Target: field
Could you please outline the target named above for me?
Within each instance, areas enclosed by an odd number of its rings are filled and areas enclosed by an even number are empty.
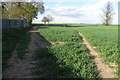
[[[2,48],[3,53],[3,57],[2,55],[3,63],[3,71],[12,66],[16,68],[12,68],[14,69],[18,68],[17,69],[16,71],[21,72],[21,69],[25,74],[22,75],[27,75],[24,67],[29,68],[26,70],[30,70],[31,73],[32,71],[32,75],[38,76],[41,78],[82,78],[86,79],[90,78],[94,80],[100,78],[102,78],[102,75],[100,73],[94,60],[94,56],[90,54],[90,51],[83,42],[83,41],[82,37],[77,33],[79,32],[83,34],[83,35],[94,49],[97,53],[98,52],[101,59],[103,63],[113,69],[118,68],[117,64],[119,63],[118,58],[118,27],[113,25],[109,26],[104,26],[96,24],[97,25],[87,24],[38,24],[34,24],[33,32],[30,29],[26,28],[21,28],[15,29],[5,30],[2,32],[3,38],[2,37],[3,45],[2,43],[3,49]],[[19,63],[23,63],[23,65],[21,68],[19,66],[9,65],[8,63],[10,58],[13,57],[12,54],[14,50],[18,51],[16,53],[17,57],[21,62]],[[28,57],[25,56],[28,50],[30,51],[32,49],[32,56],[29,52]],[[27,50],[28,46],[28,45],[29,41],[31,45],[29,45],[30,49]],[[12,75],[15,75],[14,70],[10,69],[13,73]],[[27,64],[27,63],[31,64],[29,66],[25,66],[24,64]],[[51,44],[47,47],[46,45],[47,43]],[[117,71],[115,75],[119,76]],[[29,60],[25,63],[24,63],[25,61],[23,60]],[[36,32],[35,28],[36,29],[38,30]],[[32,68],[28,67],[32,66]]]
[[[117,69],[119,68],[118,64],[120,63],[119,59],[118,55],[119,57],[118,42],[118,26],[95,26],[91,27],[83,27],[76,29],[79,31],[80,31],[91,44],[94,48],[95,46],[95,49],[93,49],[99,53],[99,55],[103,61],[103,63],[104,63],[111,67],[112,68],[117,68]],[[116,73],[119,71],[115,72],[118,76],[120,76],[119,73]]]
[[[98,72],[94,63],[91,58],[91,56],[88,51],[84,44],[82,44],[82,40],[80,36],[79,36],[77,32],[81,32],[84,36],[90,43],[94,48],[94,50],[98,52],[100,56],[104,63],[110,66],[110,67],[114,67],[116,68],[117,66],[110,65],[113,64],[117,65],[118,63],[118,27],[116,26],[106,26],[96,25],[78,24],[67,24],[67,27],[64,27],[56,26],[56,23],[55,26],[47,25],[48,26],[37,27],[37,28],[42,36],[47,40],[50,42],[54,43],[52,46],[47,49],[47,51],[51,53],[51,55],[55,57],[55,58],[58,63],[57,65],[65,68],[66,66],[70,66],[70,70],[72,74],[71,78],[72,76],[77,77],[88,78],[95,78],[101,76],[97,74]],[[39,54],[40,52],[39,50],[36,55],[38,56],[42,56]],[[60,42],[64,44],[57,43]],[[36,64],[39,65],[41,65],[40,64]],[[80,67],[81,65],[82,67],[82,68]],[[46,53],[45,50],[44,52]],[[96,74],[98,75],[93,75]],[[40,63],[42,64],[44,63]],[[84,64],[84,68],[83,66]],[[45,78],[45,75],[44,76]]]
[[[81,32],[85,37],[91,44],[93,46],[94,46],[96,51],[101,53],[100,55],[103,59],[106,62],[104,63],[110,64],[108,63],[112,62],[117,64],[118,62],[117,58],[118,54],[118,27],[116,26],[103,26],[89,25],[81,24],[83,25],[77,24],[67,24],[71,26],[72,27],[58,27],[60,26],[52,28],[51,26],[46,26],[45,25],[46,29],[42,29],[41,32],[42,35],[46,37],[45,38],[49,41],[53,41],[56,40],[61,41],[65,42],[63,41],[69,41],[66,39],[69,39],[70,35],[70,34],[66,36],[64,35],[67,34],[67,31],[71,30],[70,33],[77,32]],[[57,33],[54,33],[55,29],[56,30],[58,29]],[[63,32],[61,31],[60,30],[60,29],[63,30]],[[66,31],[65,33],[64,31],[65,29]],[[44,33],[42,32],[46,32],[46,34]],[[75,26],[77,27],[74,27]],[[48,33],[50,34],[47,34]],[[62,33],[64,34],[61,34]],[[59,37],[60,36],[62,37]]]
[[[42,77],[61,77],[78,78],[98,78],[101,76],[98,73],[96,66],[92,60],[87,48],[82,43],[82,39],[75,30],[69,29],[70,28],[53,27],[54,28],[46,27],[40,27],[40,29],[38,28],[41,35],[45,37],[45,39],[53,43],[55,43],[57,44],[54,44],[50,47],[41,49],[39,49],[35,55],[35,60],[38,60],[38,64],[37,62],[36,67],[37,65],[36,69],[38,69],[42,64],[43,68],[44,69],[36,70],[35,74],[40,74],[42,70],[43,74]],[[58,43],[60,42],[64,42],[62,44]],[[54,71],[52,68],[54,65]],[[51,71],[52,69],[52,73]]]
[[[110,62],[118,64],[118,27],[116,26],[99,26],[95,27],[83,27],[78,29],[78,31],[80,31],[85,37],[92,45],[92,46],[96,47],[95,50],[100,53],[101,53],[100,55],[105,62],[105,63],[109,64]]]

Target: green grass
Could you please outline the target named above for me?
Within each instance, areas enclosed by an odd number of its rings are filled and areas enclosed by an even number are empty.
[[[24,51],[26,47],[23,48],[23,46],[20,50],[20,46],[23,45],[21,44],[28,45],[23,43],[23,40],[27,43],[28,40],[27,40],[25,40],[25,38],[26,37],[26,38],[27,39],[27,38],[29,38],[25,36],[27,36],[30,36],[26,34],[29,34],[27,33],[28,29],[29,28],[18,28],[16,29],[3,30],[2,33],[2,64],[3,70],[2,68],[3,71],[11,65],[7,65],[9,64],[7,63],[9,58],[12,56],[12,54],[11,56],[12,50],[13,52],[16,47],[17,44],[17,49],[19,54],[19,50]]]
[[[92,79],[98,78],[100,77],[95,64],[92,60],[87,48],[82,43],[82,38],[78,35],[77,31],[76,31],[72,29],[60,27],[59,28],[55,27],[45,28],[45,25],[44,28],[42,26],[39,30],[40,34],[45,37],[45,39],[49,41],[53,41],[53,42],[57,40],[57,41],[61,41],[66,43],[65,44],[57,45],[53,45],[47,48],[40,48],[36,53],[34,57],[34,59],[38,62],[36,63],[35,64],[36,68],[35,66],[36,71],[34,73],[38,75],[39,75],[44,78],[47,77],[54,77],[71,78],[94,78]]]

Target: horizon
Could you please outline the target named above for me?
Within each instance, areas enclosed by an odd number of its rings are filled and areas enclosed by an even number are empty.
[[[84,24],[82,25],[87,24],[91,25],[92,23],[91,24],[87,23],[58,23],[60,22],[56,23],[51,22],[49,23],[45,23],[48,24],[82,24],[80,25]],[[31,23],[34,24],[46,24],[42,22],[38,23]],[[103,25],[101,24],[92,24],[95,25]],[[113,25],[120,25],[118,24],[110,24]]]

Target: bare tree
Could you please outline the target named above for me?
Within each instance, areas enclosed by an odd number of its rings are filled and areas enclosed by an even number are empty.
[[[110,1],[108,2],[107,3],[103,9],[102,8],[103,13],[102,17],[103,21],[103,24],[107,26],[110,25],[113,19],[114,11],[113,13],[112,3]]]

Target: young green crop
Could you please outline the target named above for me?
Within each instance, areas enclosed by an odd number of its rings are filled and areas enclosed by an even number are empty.
[[[96,78],[100,77],[98,75],[97,69],[94,63],[92,62],[91,57],[89,54],[89,53],[86,47],[82,44],[78,42],[70,42],[72,43],[68,43],[63,45],[50,47],[50,50],[52,50],[51,53],[53,53],[56,57],[58,59],[57,63],[63,67],[64,67],[68,66],[71,70],[71,72],[75,78]]]
[[[77,32],[71,29],[58,27],[53,27],[51,28],[47,27],[46,29],[44,28],[39,29],[40,34],[44,36],[46,39],[46,40],[51,41],[55,42],[54,41],[68,42],[72,42],[77,41],[82,42],[81,36],[80,38],[79,35],[75,35],[77,34]]]
[[[118,26],[90,26],[92,27],[88,26],[87,27],[83,27],[75,28],[74,29],[81,32],[84,36],[90,43],[93,47],[97,47],[93,50],[96,50],[99,54],[100,52],[100,57],[102,58],[103,62],[107,64],[112,67],[114,67],[118,69],[118,66],[112,66],[110,63],[120,64],[119,58],[118,55],[119,55],[118,48]],[[116,74],[117,72],[117,76],[120,76],[120,73],[119,75],[117,71]]]
[[[67,27],[62,27],[62,29],[59,25],[59,27],[55,26],[54,27],[48,26],[42,26],[39,31],[40,31],[40,33],[49,41],[53,41],[53,43],[56,39],[57,40],[65,42],[69,42],[72,41],[72,36],[71,38],[70,33],[74,33],[73,34],[77,32],[81,32],[83,35],[94,48],[94,50],[96,50],[99,54],[100,52],[100,57],[104,60],[103,62],[108,64],[110,63],[114,63],[118,64],[119,63],[118,58],[118,26],[116,25],[112,26],[114,25],[108,26],[95,25],[85,24],[67,24]],[[62,33],[59,34],[60,30]],[[58,35],[57,33],[58,31]]]
[[[77,30],[81,32],[85,37],[92,45],[94,48],[94,46],[96,47],[95,50],[100,53],[101,58],[107,63],[109,64],[109,62],[112,62],[117,64],[118,62],[118,27],[116,26],[101,26],[95,27],[95,26],[93,27],[85,27],[77,28]]]
[[[55,77],[72,78],[91,78],[93,79],[98,78],[100,77],[95,64],[92,60],[88,50],[82,43],[82,38],[78,35],[77,31],[74,30],[70,28],[56,27],[44,27],[46,26],[38,28],[40,33],[46,40],[54,42],[55,41],[60,41],[65,42],[65,44],[53,45],[47,48],[40,48],[36,53],[34,59],[38,62],[34,65],[36,65],[35,69],[37,70],[34,72],[44,78],[45,77]],[[52,67],[54,68],[51,68]],[[53,72],[50,72],[51,71]]]

